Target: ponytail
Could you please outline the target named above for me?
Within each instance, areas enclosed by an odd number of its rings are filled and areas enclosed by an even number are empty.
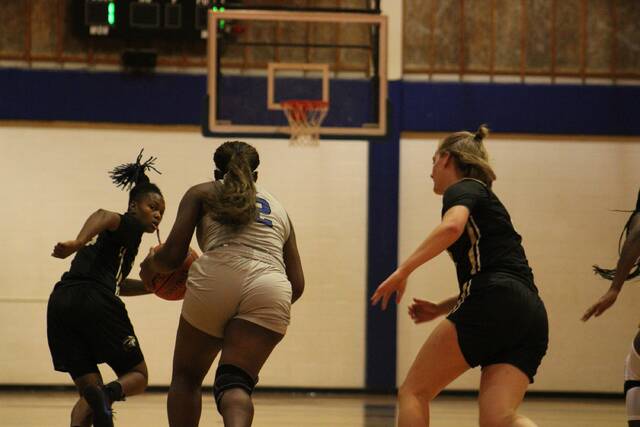
[[[144,149],[141,149],[135,163],[121,164],[109,172],[109,175],[116,186],[125,190],[129,190],[129,202],[136,200],[143,194],[154,192],[162,196],[160,189],[155,184],[151,183],[145,172],[147,170],[152,170],[159,174],[162,173],[155,168],[154,163],[158,158],[151,156],[143,163],[141,163],[142,155]]]
[[[483,182],[490,188],[496,176],[488,160],[488,153],[483,142],[489,132],[488,126],[482,124],[474,134],[465,131],[452,134],[445,138],[440,144],[438,150],[439,153],[449,153],[454,159],[458,168],[462,173],[464,177],[473,178]]]
[[[242,227],[255,220],[257,216],[256,195],[256,188],[254,183],[253,174],[259,163],[258,154],[254,147],[240,141],[233,141],[225,143],[219,147],[214,155],[214,161],[223,178],[221,183],[207,202],[211,217],[216,221],[220,223],[237,227]]]
[[[623,243],[623,236],[626,238],[628,236],[629,228],[633,219],[634,219],[635,215],[640,214],[640,195],[639,193],[638,205],[627,221],[620,236],[619,241],[619,246],[618,251],[619,255],[621,255]],[[594,273],[600,276],[605,279],[609,280],[613,280],[616,274],[616,269],[609,269],[603,268],[597,265],[593,265]],[[640,260],[636,260],[635,264],[633,269],[624,280],[627,281],[635,278],[640,276],[640,266],[639,264]]]
[[[482,124],[475,133],[473,138],[477,143],[481,144],[486,137],[488,136],[489,132],[489,130],[486,124]]]

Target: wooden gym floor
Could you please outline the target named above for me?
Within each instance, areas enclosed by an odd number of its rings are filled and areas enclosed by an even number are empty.
[[[394,422],[394,406],[395,400],[393,396],[289,394],[285,393],[258,392],[254,395],[256,412],[253,426],[261,427],[392,427]],[[548,398],[530,397],[525,400],[520,412],[534,419],[540,427],[605,427],[626,426],[624,403],[622,399],[608,399]],[[0,395],[0,425],[4,427],[35,427],[68,426],[68,415],[77,395],[71,392],[46,392],[40,391],[28,392],[2,391]],[[166,392],[149,392],[143,395],[131,398],[125,402],[115,404],[117,427],[159,427],[168,425],[166,418]],[[438,427],[466,427],[477,426],[477,407],[475,398],[444,396],[436,399],[432,406],[431,425]],[[203,398],[203,410],[200,426],[223,426],[214,406],[213,399],[206,394]]]

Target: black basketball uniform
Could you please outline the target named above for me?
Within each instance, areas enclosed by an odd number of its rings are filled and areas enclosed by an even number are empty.
[[[458,205],[467,207],[470,214],[465,230],[458,240],[447,249],[455,264],[460,290],[460,295],[456,305],[447,318],[455,324],[461,350],[468,364],[473,367],[504,363],[510,364],[525,372],[531,383],[546,351],[548,343],[548,323],[545,307],[538,295],[533,276],[521,244],[521,237],[514,229],[508,212],[492,190],[479,180],[465,178],[449,187],[444,194],[442,216],[451,208]]]
[[[144,360],[138,341],[124,304],[117,295],[119,290],[118,285],[130,272],[144,231],[143,226],[131,214],[125,213],[121,218],[119,227],[114,231],[105,230],[76,253],[70,268],[56,285],[49,299],[47,315],[47,336],[55,370],[67,372],[74,378],[90,373],[99,372],[96,364],[107,363],[119,377]]]

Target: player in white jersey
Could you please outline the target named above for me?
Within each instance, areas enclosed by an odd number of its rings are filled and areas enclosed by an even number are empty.
[[[186,192],[180,204],[176,220],[165,244],[156,252],[152,251],[142,265],[141,275],[146,281],[157,272],[168,272],[178,267],[186,255],[194,230],[203,254],[191,267],[175,346],[172,380],[168,398],[168,413],[170,426],[190,427],[198,425],[201,409],[201,388],[203,380],[217,354],[222,351],[214,382],[214,396],[225,426],[250,426],[253,418],[251,395],[260,371],[268,356],[283,337],[289,323],[290,305],[300,297],[304,289],[304,277],[292,225],[284,208],[272,195],[256,185],[259,157],[254,147],[238,140],[222,144],[214,154],[216,181],[195,185]]]

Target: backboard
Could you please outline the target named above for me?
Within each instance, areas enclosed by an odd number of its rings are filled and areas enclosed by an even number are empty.
[[[208,31],[208,74],[206,116],[203,122],[204,136],[270,137],[287,136],[291,132],[280,102],[293,99],[328,102],[329,109],[319,133],[321,138],[333,138],[366,139],[370,137],[380,137],[386,134],[387,122],[387,19],[381,14],[337,11],[241,10],[217,8],[209,12]]]

